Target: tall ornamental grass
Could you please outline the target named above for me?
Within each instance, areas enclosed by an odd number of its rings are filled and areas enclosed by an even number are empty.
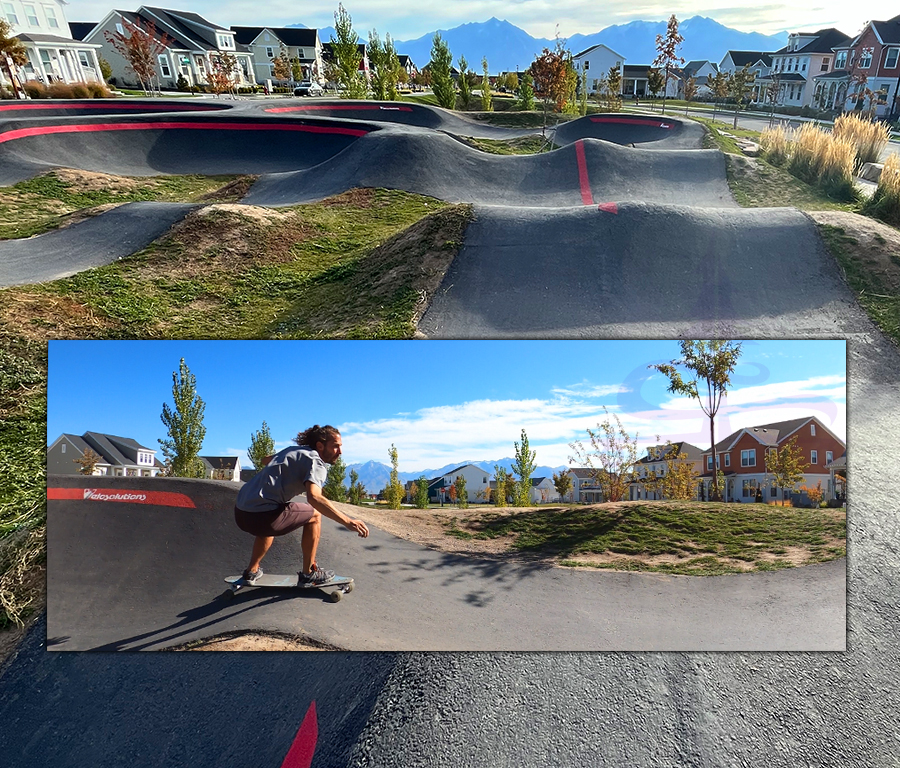
[[[889,223],[900,224],[900,156],[895,153],[886,157],[880,179],[871,199],[867,203],[865,207],[866,212]]]
[[[764,159],[773,165],[782,166],[787,162],[790,148],[788,134],[783,126],[766,127],[760,135],[760,146],[762,153]]]
[[[827,194],[838,200],[853,200],[856,196],[853,183],[856,152],[850,140],[838,137],[810,123],[805,123],[800,129],[793,131],[787,166],[788,171],[802,180],[821,189]]]
[[[854,148],[855,155],[853,172],[857,174],[864,164],[877,162],[890,139],[890,129],[886,123],[864,119],[854,114],[845,114],[838,117],[834,122],[833,135],[840,139],[848,140]]]

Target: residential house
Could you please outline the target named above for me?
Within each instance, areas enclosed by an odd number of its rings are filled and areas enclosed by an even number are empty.
[[[573,468],[568,470],[572,478],[572,485],[571,500],[575,503],[601,503],[607,500],[597,480],[595,471],[589,468]]]
[[[790,33],[787,46],[772,54],[772,68],[768,75],[758,79],[758,101],[783,106],[803,107],[812,105],[816,87],[815,78],[835,69],[835,49],[849,41],[850,37],[834,28],[826,28],[810,33]]]
[[[579,85],[582,81],[582,77],[586,74],[588,94],[596,94],[600,89],[601,82],[606,80],[611,69],[615,68],[619,70],[620,77],[624,79],[623,69],[625,57],[602,44],[598,44],[584,50],[573,56],[573,65],[579,78]],[[620,89],[620,93],[624,92]]]
[[[647,484],[647,478],[662,477],[668,470],[668,458],[671,452],[674,458],[686,453],[686,458],[677,460],[692,464],[698,477],[702,471],[703,457],[704,453],[702,449],[685,441],[680,441],[670,445],[663,445],[649,446],[646,455],[637,462],[635,469],[640,480],[629,485],[629,500],[657,500],[663,498],[657,489]],[[698,482],[697,491],[698,496],[700,487]]]
[[[240,465],[239,458],[235,456],[221,457],[216,457],[200,456],[199,458],[203,463],[205,471],[205,477],[208,479],[234,481],[237,482],[242,479],[242,473]]]
[[[751,100],[755,102],[763,101],[764,96],[761,81],[767,77],[771,71],[773,63],[771,52],[746,51],[727,51],[718,67],[718,71],[730,74],[747,66],[749,70],[755,77],[751,94]]]
[[[63,433],[47,448],[47,474],[81,474],[82,466],[75,461],[82,458],[89,449],[101,458],[93,470],[93,475],[145,477],[155,477],[163,471],[164,465],[155,457],[156,451],[140,444],[133,439],[93,432],[87,432],[80,436]]]
[[[418,71],[416,66],[408,55],[398,54],[398,60],[401,68],[406,72],[407,78],[407,82],[411,82],[413,78],[417,75]]]
[[[330,62],[335,62],[332,42],[322,42],[323,76],[326,80],[326,87],[332,87],[333,83],[327,80],[327,76],[326,71]],[[358,52],[361,58],[359,69],[365,76],[367,83],[371,78],[370,69],[370,65],[367,52],[367,46],[363,43],[358,43]]]
[[[707,98],[711,96],[712,92],[707,78],[714,77],[718,74],[717,65],[707,60],[695,60],[687,63],[681,69],[681,78],[679,94],[680,99],[684,97],[684,85],[690,78],[694,78],[697,89],[696,97],[703,98]]]
[[[826,465],[826,469],[830,472],[830,480],[831,498],[841,501],[846,501],[847,471],[847,460],[846,453]]]
[[[538,478],[531,478],[530,500],[533,504],[556,503],[560,502],[560,497],[551,478],[544,477]]]
[[[28,80],[36,80],[48,85],[55,82],[65,83],[103,81],[99,66],[97,55],[100,46],[72,38],[65,12],[66,0],[2,0],[2,17],[10,24],[12,33],[25,47],[28,59],[23,67],[13,67],[18,86]],[[0,67],[0,83],[9,85],[6,67]]]
[[[799,484],[814,488],[820,481],[826,498],[834,498],[834,487],[828,465],[846,452],[846,445],[813,416],[787,421],[745,428],[731,434],[716,444],[716,464],[724,476],[725,484],[724,501],[754,502],[757,489],[762,489],[766,502],[790,497]],[[804,472],[804,481],[784,492],[774,487],[772,475],[766,472],[765,453],[781,448],[794,437],[803,458],[810,465]],[[703,472],[701,476],[703,499],[708,499],[713,475],[712,468],[713,462],[712,451],[708,449],[703,454]]]
[[[255,84],[252,54],[247,47],[237,42],[233,31],[215,24],[194,13],[142,6],[136,12],[113,10],[86,36],[85,41],[101,45],[104,58],[110,63],[112,70],[110,81],[117,85],[138,87],[139,83],[127,60],[106,40],[106,34],[127,34],[123,22],[146,24],[151,21],[158,32],[168,38],[168,46],[157,56],[156,77],[160,88],[175,89],[181,76],[190,86],[207,84],[210,73],[214,71],[215,62],[224,53],[234,57],[237,63],[235,82],[238,87]]]
[[[648,73],[651,67],[650,65],[623,65],[623,82],[622,91],[623,95],[633,98],[641,98],[648,97],[650,94],[648,83]]]
[[[246,47],[252,55],[254,63],[254,76],[257,83],[262,84],[269,80],[275,80],[275,76],[273,60],[279,55],[283,46],[290,61],[298,61],[301,71],[300,80],[308,80],[323,85],[324,81],[323,47],[316,29],[287,28],[279,27],[255,27],[231,26],[237,43]]]
[[[878,94],[874,105],[874,112],[877,117],[896,115],[900,109],[898,102],[900,80],[900,15],[886,21],[869,21],[857,36],[833,48],[834,64],[831,70],[815,77],[814,104],[820,108],[841,110],[866,109],[870,107],[868,99],[851,98],[865,87]]]
[[[487,489],[491,487],[489,481],[490,473],[472,464],[466,464],[455,468],[436,478],[429,480],[429,501],[440,503],[447,503],[450,499],[449,490],[450,486],[454,485],[457,477],[460,476],[465,477],[468,503],[473,503],[485,500]]]

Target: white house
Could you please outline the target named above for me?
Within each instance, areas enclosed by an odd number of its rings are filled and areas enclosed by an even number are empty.
[[[139,83],[128,62],[107,40],[106,33],[127,34],[123,21],[134,24],[151,22],[158,32],[167,36],[170,44],[157,57],[156,76],[161,88],[173,89],[177,87],[179,77],[183,77],[189,86],[206,84],[216,59],[226,53],[234,57],[238,66],[234,76],[237,87],[255,84],[252,56],[246,47],[236,43],[234,31],[217,25],[193,13],[142,6],[135,12],[113,10],[86,36],[85,41],[102,46],[102,54],[112,68],[111,81],[118,85],[139,87]]]
[[[682,69],[681,91],[680,95],[684,97],[684,85],[688,79],[693,77],[697,88],[697,96],[702,97],[707,97],[711,95],[708,79],[717,75],[718,71],[717,65],[707,60],[696,60],[686,63]]]
[[[93,432],[87,432],[80,436],[63,433],[47,448],[47,474],[81,474],[82,465],[76,463],[89,449],[101,458],[93,470],[93,475],[154,477],[160,474],[164,468],[163,464],[155,457],[156,451],[139,444],[134,439]]]
[[[551,478],[544,477],[538,478],[531,478],[530,500],[533,504],[556,503],[560,502],[560,497]]]
[[[624,68],[625,57],[602,44],[597,44],[573,56],[573,65],[579,78],[580,83],[584,72],[587,76],[587,90],[589,94],[596,94],[599,89],[600,81],[608,78],[610,70],[614,67],[619,70],[620,78],[624,77]]]
[[[469,503],[485,500],[486,490],[490,488],[489,478],[490,474],[476,465],[466,464],[449,471],[440,476],[429,481],[429,498],[437,502],[446,502],[450,501],[449,490],[450,486],[454,485],[457,477],[461,476],[466,480],[467,499]]]
[[[209,479],[235,481],[236,482],[241,480],[241,469],[239,458],[234,456],[219,457],[199,456],[204,465],[205,473],[205,477]]]
[[[25,47],[29,61],[15,73],[19,81],[37,80],[45,84],[103,81],[97,57],[98,45],[72,39],[65,13],[66,0],[2,0],[3,17],[11,25],[12,33]],[[5,67],[0,67],[0,82],[8,84]]]

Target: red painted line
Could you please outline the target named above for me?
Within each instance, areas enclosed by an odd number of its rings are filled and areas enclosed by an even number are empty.
[[[598,210],[614,214],[618,213],[617,203],[611,202],[609,203],[602,203],[598,206]]]
[[[302,111],[346,111],[369,110],[396,111],[412,112],[413,108],[403,106],[391,107],[387,107],[380,105],[336,105],[332,106],[326,105],[306,105],[302,106],[296,106],[264,109],[268,113],[278,113]]]
[[[315,702],[313,700],[300,726],[293,742],[280,768],[310,768],[315,750],[318,736],[318,732]]]
[[[652,118],[643,119],[639,118],[615,117],[590,117],[591,122],[602,123],[617,123],[628,124],[645,125],[667,129],[673,128],[675,124],[669,124],[664,122],[660,122],[658,119]]]
[[[96,501],[105,502],[144,504],[184,508],[197,508],[191,498],[181,493],[158,491],[145,491],[121,489],[87,488],[55,488],[47,487],[47,500],[56,500]]]
[[[24,104],[0,105],[0,111],[35,110],[58,110],[74,108],[121,111],[130,110],[143,110],[149,112],[189,111],[217,111],[221,108],[201,106],[177,105],[168,105],[162,106],[138,104],[117,104],[90,102],[92,103],[76,102],[36,103]]]
[[[590,187],[583,140],[578,140],[575,144],[575,148],[577,160],[579,179],[582,201],[584,205],[593,205],[593,199]]]
[[[118,123],[74,124],[36,127],[10,130],[0,135],[0,143],[32,136],[63,133],[80,133],[125,130],[231,130],[262,131],[295,131],[315,133],[363,136],[367,134],[365,130],[349,128],[284,124],[278,125],[255,123],[205,122],[201,123],[173,122]]]

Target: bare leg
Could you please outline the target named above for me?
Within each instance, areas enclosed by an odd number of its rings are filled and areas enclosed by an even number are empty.
[[[252,552],[251,560],[247,570],[250,572],[254,572],[258,570],[262,560],[274,541],[274,537],[256,536],[254,542]]]
[[[301,543],[303,554],[303,574],[309,574],[315,561],[316,553],[321,531],[321,516],[319,512],[315,512],[311,519],[303,528]]]

